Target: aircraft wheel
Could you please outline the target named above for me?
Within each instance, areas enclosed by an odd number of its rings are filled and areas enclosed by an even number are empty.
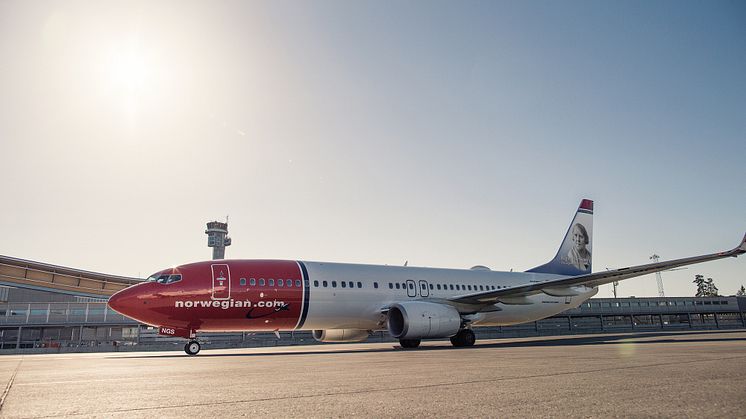
[[[402,348],[409,349],[416,348],[420,345],[421,341],[420,339],[400,339],[400,344]]]
[[[201,347],[198,341],[191,341],[184,345],[184,351],[189,355],[195,355],[200,351]]]
[[[476,338],[474,332],[470,329],[461,329],[457,334],[450,338],[451,343],[455,347],[469,347],[474,345]]]
[[[465,329],[461,332],[463,332],[463,339],[462,337],[463,346],[470,347],[474,345],[476,340],[476,337],[474,332],[470,329]]]

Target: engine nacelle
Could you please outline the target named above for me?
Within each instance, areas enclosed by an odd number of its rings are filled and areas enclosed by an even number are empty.
[[[395,338],[406,339],[438,338],[451,337],[459,331],[461,324],[461,316],[454,307],[442,304],[418,301],[413,301],[393,304],[389,309],[387,323],[388,332]]]
[[[352,342],[361,342],[367,339],[370,331],[357,329],[330,329],[328,330],[313,330],[313,336],[315,340],[322,342],[335,342],[339,343]]]

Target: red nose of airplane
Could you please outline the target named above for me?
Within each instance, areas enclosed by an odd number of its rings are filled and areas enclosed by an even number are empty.
[[[113,310],[128,317],[135,318],[137,313],[141,310],[142,301],[140,303],[138,296],[140,293],[141,283],[127,288],[120,291],[111,296],[108,301],[108,306]]]

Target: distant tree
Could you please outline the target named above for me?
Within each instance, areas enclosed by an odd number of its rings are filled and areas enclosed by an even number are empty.
[[[746,296],[746,288],[742,285],[738,291],[737,291],[736,295],[739,296]]]
[[[716,287],[712,278],[707,278],[706,283],[706,287],[707,295],[705,296],[711,297],[715,297],[719,296],[719,291],[717,287]]]
[[[706,282],[703,275],[697,274],[693,282],[697,287],[697,291],[695,295],[695,297],[703,297],[707,296],[707,287]]]

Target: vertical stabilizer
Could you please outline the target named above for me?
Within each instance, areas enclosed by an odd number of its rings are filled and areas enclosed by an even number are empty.
[[[555,257],[549,262],[545,264],[526,271],[528,272],[547,273],[574,276],[591,273],[592,252],[593,208],[593,200],[583,199],[575,215]]]

